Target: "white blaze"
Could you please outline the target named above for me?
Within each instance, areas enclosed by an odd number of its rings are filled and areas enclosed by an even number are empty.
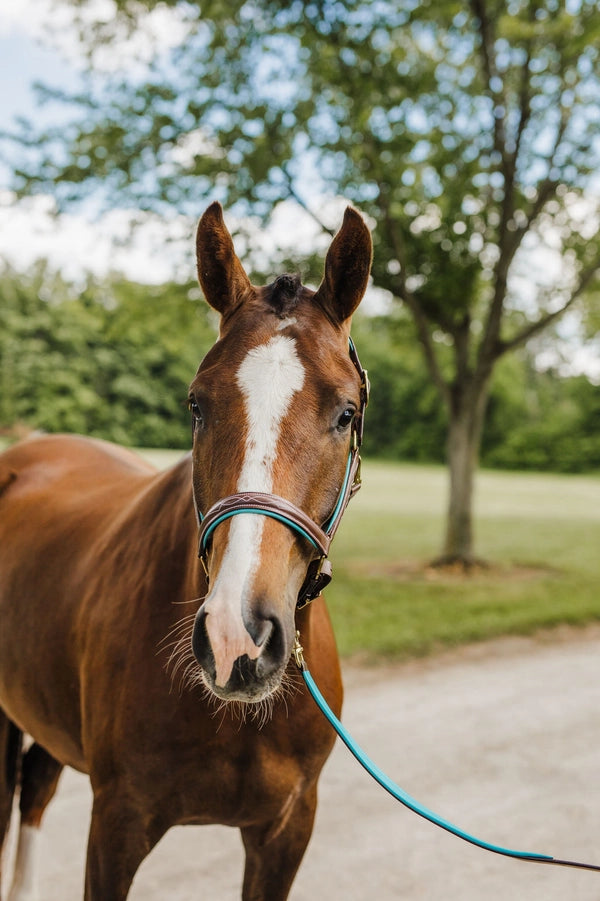
[[[297,355],[294,340],[284,336],[276,336],[267,343],[251,350],[240,367],[236,380],[244,396],[248,426],[245,457],[238,483],[238,491],[261,491],[270,492],[272,488],[272,475],[281,424],[295,393],[302,388],[304,381],[304,369]]]
[[[248,352],[237,373],[236,380],[244,396],[247,428],[244,459],[237,486],[237,492],[251,491],[271,493],[273,489],[273,470],[282,423],[295,393],[303,387],[304,369],[297,355],[294,340],[281,334]],[[217,684],[223,686],[228,682],[234,661],[244,654],[256,659],[260,652],[245,629],[242,613],[244,597],[258,565],[258,557],[265,517],[254,514],[238,514],[231,519],[228,543],[217,579],[207,601],[207,630],[215,658]]]

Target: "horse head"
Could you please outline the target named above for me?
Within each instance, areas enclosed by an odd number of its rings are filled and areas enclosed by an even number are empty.
[[[193,423],[193,494],[200,521],[222,498],[238,498],[237,515],[218,520],[203,553],[209,590],[194,623],[192,646],[207,687],[221,699],[259,702],[278,689],[294,642],[297,599],[316,551],[310,539],[278,517],[240,510],[239,498],[246,493],[283,499],[317,525],[328,521],[343,487],[351,443],[362,408],[360,376],[349,355],[350,321],[366,290],[372,255],[371,236],[360,214],[349,208],[327,254],[323,279],[316,292],[302,285],[296,277],[282,276],[263,288],[252,285],[237,256],[219,204],[211,205],[200,220],[197,235],[198,275],[206,300],[221,315],[219,338],[202,362],[190,388],[189,402]]]

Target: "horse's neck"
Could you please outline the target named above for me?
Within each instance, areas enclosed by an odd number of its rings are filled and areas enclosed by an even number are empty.
[[[169,570],[173,575],[173,580],[179,582],[182,590],[196,592],[202,587],[202,570],[197,553],[197,525],[193,504],[192,492],[191,459],[189,455],[169,469],[159,473],[152,479],[127,515],[135,519],[138,535],[143,535],[143,541],[147,548],[149,558],[162,570]]]

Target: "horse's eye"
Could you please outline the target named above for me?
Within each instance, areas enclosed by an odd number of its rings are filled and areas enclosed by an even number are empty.
[[[191,413],[194,427],[198,426],[203,424],[203,417],[200,409],[194,398],[190,398],[188,402],[188,407]]]
[[[337,427],[341,430],[346,429],[352,422],[354,418],[355,414],[354,408],[348,407],[342,413],[338,420]]]

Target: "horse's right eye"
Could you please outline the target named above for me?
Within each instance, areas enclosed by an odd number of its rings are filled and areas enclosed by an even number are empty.
[[[352,407],[348,407],[343,411],[338,420],[337,426],[340,431],[345,430],[352,422],[356,414],[356,410]]]

